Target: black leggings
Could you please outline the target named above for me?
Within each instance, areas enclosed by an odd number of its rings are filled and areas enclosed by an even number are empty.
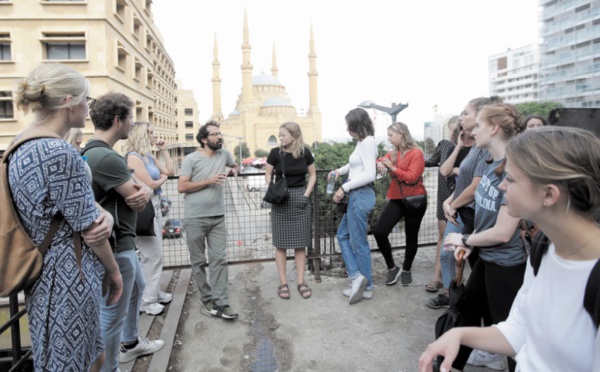
[[[374,234],[378,247],[386,262],[388,269],[394,268],[395,266],[390,243],[388,237],[395,225],[404,217],[405,221],[406,246],[405,255],[405,259],[403,265],[403,270],[407,271],[411,270],[412,263],[417,252],[418,244],[418,235],[421,223],[427,208],[427,203],[423,203],[417,210],[409,211],[403,204],[402,200],[392,199],[388,203],[382,212],[375,227]]]
[[[507,319],[514,300],[522,284],[526,267],[526,263],[515,266],[502,266],[479,259],[473,268],[466,283],[464,302],[462,302],[459,309],[462,315],[461,326],[468,327],[480,327],[483,314],[488,310],[491,317],[492,323],[496,324]],[[472,349],[462,345],[452,367],[463,371]],[[509,357],[509,371],[514,371],[515,362]]]

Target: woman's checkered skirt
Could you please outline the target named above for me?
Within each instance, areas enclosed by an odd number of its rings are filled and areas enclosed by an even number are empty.
[[[288,249],[301,249],[312,246],[312,216],[310,198],[304,198],[305,187],[289,188],[289,198],[282,204],[276,205],[272,205],[271,215],[273,246],[277,248]]]

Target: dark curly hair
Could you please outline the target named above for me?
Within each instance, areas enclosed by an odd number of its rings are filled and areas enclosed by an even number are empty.
[[[220,125],[219,123],[213,120],[207,122],[205,122],[207,123],[200,127],[199,131],[196,136],[196,140],[200,145],[203,149],[205,145],[202,141],[202,140],[207,138],[209,134],[208,130],[208,126],[214,126],[218,128]]]
[[[90,108],[90,116],[95,128],[104,131],[108,130],[112,127],[115,117],[117,116],[122,120],[126,119],[131,113],[134,106],[134,102],[124,94],[115,92],[110,92],[93,101]]]

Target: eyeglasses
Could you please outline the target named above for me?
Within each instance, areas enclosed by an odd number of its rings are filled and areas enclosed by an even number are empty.
[[[215,137],[221,136],[225,135],[221,132],[215,132],[213,133],[209,133],[208,136]]]

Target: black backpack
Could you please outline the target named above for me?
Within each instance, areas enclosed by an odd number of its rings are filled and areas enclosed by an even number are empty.
[[[598,260],[590,274],[586,286],[584,297],[583,305],[586,311],[588,312],[597,328],[600,326],[600,260]],[[534,238],[531,246],[530,261],[532,267],[534,271],[534,275],[537,275],[543,257],[547,251],[550,243],[549,239],[540,231],[539,231]]]

